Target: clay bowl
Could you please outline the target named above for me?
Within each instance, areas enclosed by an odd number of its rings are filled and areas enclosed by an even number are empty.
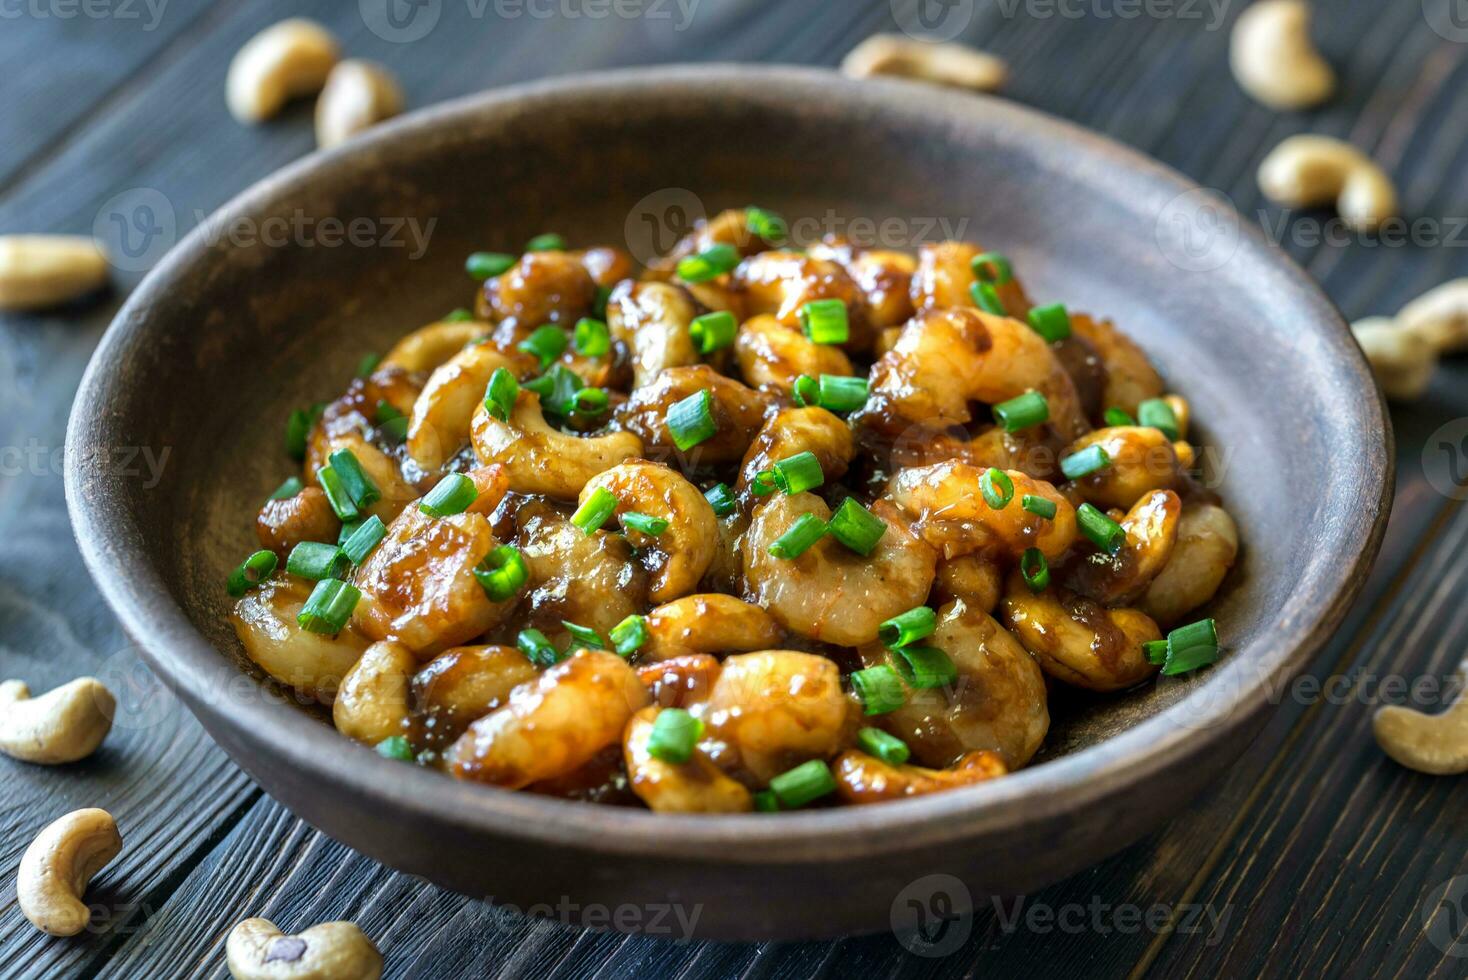
[[[495,91],[415,113],[337,151],[310,156],[245,192],[211,220],[214,228],[278,229],[325,217],[370,219],[374,244],[325,247],[306,236],[190,236],[139,286],[103,340],[82,383],[71,420],[67,480],[74,530],[100,589],[152,664],[228,753],[274,796],[310,823],[371,857],[464,893],[525,907],[632,909],[617,926],[650,929],[653,906],[679,902],[705,938],[815,937],[887,929],[905,886],[939,872],[961,878],[957,907],[1031,890],[1090,865],[1155,829],[1235,760],[1271,709],[1269,694],[1303,668],[1345,614],[1378,547],[1391,495],[1390,430],[1373,380],[1343,321],[1314,284],[1227,209],[1172,172],[1105,139],[1009,103],[900,83],[855,83],[814,70],[696,67],[595,74]],[[515,250],[532,235],[554,229],[575,242],[667,247],[699,206],[709,213],[754,202],[797,218],[796,234],[842,230],[901,246],[954,234],[1009,253],[1034,297],[1112,316],[1146,347],[1173,388],[1191,398],[1220,492],[1239,522],[1247,550],[1214,608],[1229,652],[1215,668],[1108,699],[1065,698],[1039,764],[990,784],[900,803],[769,816],[675,817],[491,790],[383,759],[337,735],[318,715],[273,694],[246,662],[227,622],[226,574],[252,546],[256,507],[290,470],[280,439],[290,409],[338,393],[360,357],[471,298],[462,260],[473,249]],[[152,488],[107,466],[117,446],[169,448],[164,480]],[[422,256],[407,231],[409,220],[432,233]]]

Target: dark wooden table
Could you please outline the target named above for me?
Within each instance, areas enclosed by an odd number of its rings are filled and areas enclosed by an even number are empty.
[[[24,677],[39,691],[84,672],[100,673],[123,697],[117,728],[97,757],[56,771],[0,762],[0,976],[200,977],[224,975],[223,938],[236,920],[262,914],[289,928],[340,917],[358,921],[385,951],[390,976],[718,977],[1056,975],[1468,975],[1468,930],[1454,946],[1442,889],[1467,914],[1468,780],[1423,778],[1385,761],[1370,737],[1369,718],[1385,679],[1446,676],[1468,642],[1468,513],[1428,478],[1444,470],[1436,429],[1468,415],[1468,365],[1446,364],[1422,402],[1396,411],[1400,488],[1383,555],[1347,625],[1309,670],[1322,685],[1280,692],[1278,713],[1230,776],[1164,829],[1098,866],[1011,906],[981,910],[956,953],[919,957],[890,935],[815,944],[716,945],[594,933],[497,909],[388,870],[313,831],[260,792],[151,677],[95,592],[72,544],[60,475],[67,410],[89,354],[116,308],[117,298],[62,315],[0,317],[0,677]],[[515,80],[599,67],[710,59],[831,64],[866,35],[915,21],[917,0],[620,0],[419,0],[415,19],[366,22],[385,1],[0,0],[0,232],[104,232],[119,246],[119,296],[172,240],[239,190],[313,148],[308,106],[256,130],[234,124],[223,104],[227,60],[256,29],[299,12],[328,23],[352,55],[386,61],[402,78],[414,107]],[[1276,115],[1244,99],[1227,72],[1228,29],[1242,1],[956,0],[947,14],[964,39],[1007,57],[1014,71],[1009,97],[1115,136],[1225,193],[1307,267],[1350,317],[1391,312],[1431,285],[1468,272],[1468,28],[1463,0],[1321,0],[1317,37],[1343,78],[1339,97],[1317,113]],[[1306,129],[1349,137],[1393,171],[1416,229],[1409,242],[1313,241],[1320,216],[1282,217],[1259,198],[1252,171],[1279,138]],[[16,909],[12,872],[32,835],[56,815],[95,804],[116,814],[128,846],[87,895],[97,907],[93,929],[71,941],[41,937]],[[153,220],[121,230],[141,202],[154,205]]]

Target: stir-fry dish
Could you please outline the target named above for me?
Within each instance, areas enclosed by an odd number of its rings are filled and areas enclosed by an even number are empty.
[[[386,755],[494,787],[677,813],[773,811],[914,797],[1001,777],[1028,764],[1048,734],[1050,689],[1114,692],[1209,665],[1220,655],[1214,621],[1189,616],[1214,596],[1238,553],[1235,522],[1197,478],[1187,402],[1167,389],[1143,351],[1112,323],[1054,304],[1034,305],[1005,255],[953,240],[904,252],[861,247],[833,236],[796,249],[781,216],[753,206],[700,222],[667,254],[641,269],[619,248],[573,249],[557,235],[540,235],[519,255],[474,253],[466,266],[479,288],[474,305],[407,335],[380,359],[369,354],[342,397],[291,415],[286,448],[304,464],[259,510],[259,549],[230,576],[234,626],[248,656],[274,679],[329,707],[338,731]]]

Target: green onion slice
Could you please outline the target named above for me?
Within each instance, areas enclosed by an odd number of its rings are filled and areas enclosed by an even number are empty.
[[[891,648],[905,647],[932,634],[936,628],[936,613],[932,608],[925,606],[918,606],[882,623],[879,627],[878,637],[882,643]]]
[[[621,521],[624,527],[651,536],[659,536],[669,528],[669,520],[637,512],[629,512],[621,514]]]
[[[1060,466],[1063,474],[1069,479],[1075,480],[1097,472],[1109,466],[1111,461],[1109,455],[1103,446],[1095,444],[1061,459]]]
[[[573,397],[572,402],[574,414],[587,418],[594,418],[604,414],[610,407],[610,398],[605,389],[588,387],[577,391]]]
[[[286,562],[286,571],[290,574],[315,581],[341,577],[348,565],[348,561],[340,546],[307,541],[298,543],[291,551]]]
[[[991,467],[982,476],[980,480],[981,493],[988,506],[995,510],[1002,510],[1012,501],[1015,491],[1013,481],[1004,471]]]
[[[616,496],[604,487],[597,487],[576,510],[571,519],[572,523],[589,536],[602,527],[615,511],[618,502]]]
[[[1057,512],[1057,503],[1043,496],[1026,494],[1022,498],[1022,508],[1026,511],[1047,520],[1053,520]]]
[[[1162,672],[1166,676],[1173,676],[1191,671],[1216,662],[1220,654],[1215,620],[1209,618],[1174,629],[1168,635],[1166,657]]]
[[[335,635],[345,627],[361,597],[360,591],[350,583],[337,579],[324,579],[318,582],[297,616],[298,624],[305,630],[321,634]]]
[[[818,402],[820,406],[832,412],[846,413],[855,411],[864,407],[869,397],[868,383],[866,378],[824,374],[820,376]]]
[[[517,648],[534,664],[543,668],[549,668],[560,662],[563,656],[539,629],[527,629],[520,632],[517,637]]]
[[[733,314],[726,311],[716,311],[696,317],[689,325],[690,336],[700,353],[706,355],[727,347],[733,344],[737,330],[737,324]]]
[[[473,252],[467,258],[465,264],[466,271],[473,278],[479,281],[484,281],[502,275],[516,264],[517,258],[511,254],[487,252]]]
[[[469,309],[460,307],[452,310],[443,317],[443,322],[468,322],[474,320],[474,315]]]
[[[253,553],[231,572],[227,580],[227,592],[234,597],[239,597],[269,578],[278,565],[278,558],[274,552],[267,550],[261,550]]]
[[[414,756],[410,742],[404,735],[394,735],[380,741],[375,748],[377,753],[385,758],[397,761],[409,762],[414,760]]]
[[[528,567],[521,551],[512,545],[501,545],[492,550],[472,573],[492,602],[503,602],[513,597],[529,579]]]
[[[430,517],[441,518],[463,513],[474,503],[478,496],[477,489],[472,479],[460,473],[449,473],[419,502],[419,511]]]
[[[686,282],[695,284],[711,280],[734,270],[740,262],[740,254],[733,246],[726,244],[717,244],[696,255],[687,257],[679,261],[676,268],[677,276]]]
[[[1048,342],[1055,342],[1069,337],[1071,333],[1070,319],[1065,305],[1057,303],[1031,309],[1028,315],[1029,325]]]
[[[820,383],[814,378],[807,375],[799,375],[792,386],[792,394],[797,406],[804,407],[820,405]]]
[[[971,285],[970,294],[978,308],[991,315],[1008,316],[994,286],[988,282],[978,281]]]
[[[847,307],[844,301],[837,299],[823,299],[809,302],[800,308],[799,319],[806,336],[812,341],[819,344],[842,344],[849,340],[849,320]]]
[[[762,208],[751,206],[745,209],[745,227],[753,234],[771,244],[780,244],[788,238],[788,226],[784,218],[775,212]]]
[[[317,403],[306,409],[299,409],[292,412],[288,418],[286,429],[286,450],[293,459],[304,460],[306,453],[306,443],[311,430],[326,408],[323,403]]]
[[[780,808],[778,797],[771,790],[761,790],[753,794],[754,811],[759,812],[777,812]]]
[[[859,747],[868,754],[890,765],[899,766],[907,762],[911,753],[905,742],[889,733],[873,727],[866,727],[859,730],[857,740]]]
[[[595,315],[600,318],[605,318],[609,301],[612,293],[612,288],[605,286],[597,286],[592,308]]]
[[[304,488],[302,480],[298,477],[292,476],[283,482],[270,496],[269,500],[281,500],[293,498],[299,494]]]
[[[359,362],[355,376],[360,379],[368,378],[375,370],[382,360],[381,355],[370,353],[363,356]]]
[[[755,475],[749,488],[751,493],[756,497],[764,497],[773,494],[776,489],[773,469],[761,471]]]
[[[1159,398],[1142,401],[1138,407],[1138,420],[1141,425],[1159,429],[1171,442],[1180,438],[1180,425],[1173,408],[1166,400]]]
[[[1083,503],[1077,510],[1077,521],[1081,532],[1099,548],[1109,554],[1115,554],[1124,545],[1126,538],[1125,530],[1107,515],[1089,503]]]
[[[793,495],[821,486],[824,482],[824,474],[818,458],[811,452],[805,451],[776,462],[773,467],[773,478],[777,487],[787,495]]]
[[[733,513],[736,508],[736,499],[733,491],[726,483],[718,483],[705,492],[704,496],[713,509],[716,516],[724,517]]]
[[[827,534],[829,524],[810,513],[804,513],[795,521],[791,527],[770,546],[768,554],[781,559],[794,559],[803,554]]]
[[[1046,422],[1049,418],[1049,406],[1045,396],[1035,391],[1034,390],[993,406],[992,411],[996,422],[1008,432],[1017,432]]]
[[[1166,638],[1158,640],[1146,641],[1142,644],[1144,655],[1148,663],[1154,665],[1163,665],[1166,661],[1168,644]]]
[[[1107,426],[1115,427],[1128,426],[1134,426],[1138,423],[1124,410],[1118,407],[1114,407],[1104,410],[1103,419]]]
[[[574,330],[574,344],[578,353],[587,357],[600,357],[610,352],[611,340],[608,326],[603,320],[589,318],[580,318],[576,324]]]
[[[535,329],[528,337],[517,344],[517,350],[537,356],[541,370],[545,370],[549,365],[564,353],[568,345],[566,332],[556,325],[546,324]]]
[[[361,515],[341,476],[331,465],[317,469],[317,479],[337,517],[344,522],[356,519]]]
[[[571,636],[576,645],[592,649],[606,649],[606,643],[596,630],[563,620],[562,625]]]
[[[1047,560],[1042,552],[1037,548],[1032,547],[1025,550],[1020,559],[1019,568],[1023,580],[1032,592],[1040,592],[1045,590],[1050,582],[1050,572]]]
[[[534,237],[525,244],[525,251],[530,252],[555,251],[567,251],[567,242],[561,235],[554,233],[544,233]]]
[[[642,647],[651,638],[646,625],[646,617],[634,613],[623,620],[609,632],[608,637],[618,655],[628,657]]]
[[[881,715],[897,709],[905,703],[906,689],[897,672],[890,666],[885,664],[853,672],[850,676],[853,688],[863,706],[864,715]]]
[[[1013,280],[1012,266],[1006,256],[996,252],[986,252],[975,257],[971,261],[971,269],[981,282],[996,285],[1004,285]]]
[[[484,402],[485,409],[492,417],[502,421],[508,421],[513,411],[519,392],[520,386],[513,373],[504,367],[497,367],[487,384]]]
[[[712,394],[706,389],[687,397],[670,407],[666,416],[666,426],[678,449],[685,451],[713,437],[719,431],[712,412]]]
[[[898,672],[909,686],[920,689],[940,688],[953,683],[957,676],[957,667],[946,653],[936,648],[916,645],[902,647],[891,651],[891,659]]]
[[[360,565],[371,553],[386,535],[386,525],[378,516],[374,515],[356,525],[349,536],[339,543],[343,554],[353,565]]]
[[[349,449],[340,449],[331,453],[329,459],[330,466],[339,476],[344,487],[358,508],[365,509],[381,499],[381,492],[369,475],[365,472],[355,454]]]
[[[835,791],[836,787],[835,779],[826,763],[818,759],[813,759],[771,779],[769,786],[783,808],[799,808]]]
[[[662,761],[674,764],[682,764],[688,762],[703,731],[703,723],[685,710],[678,708],[665,708],[659,712],[653,724],[647,743],[647,750],[650,755]]]
[[[852,551],[863,556],[870,556],[888,528],[888,524],[854,499],[848,496],[835,511],[829,523],[830,533],[843,545]]]

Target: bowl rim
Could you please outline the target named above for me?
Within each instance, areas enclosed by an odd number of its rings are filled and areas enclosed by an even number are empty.
[[[1255,659],[1229,658],[1184,698],[1144,721],[1093,745],[993,781],[922,798],[871,805],[769,815],[678,815],[585,804],[471,784],[384,759],[295,708],[266,697],[232,705],[230,725],[246,727],[284,763],[319,783],[381,799],[398,812],[435,824],[569,848],[737,865],[814,862],[886,851],[894,853],[998,831],[1087,807],[1204,754],[1217,739],[1194,737],[1201,727],[1222,738],[1237,733],[1270,704],[1266,694],[1303,668],[1344,618],[1381,543],[1394,489],[1393,438],[1384,400],[1344,321],[1317,285],[1250,222],[1240,219],[1240,247],[1275,269],[1294,301],[1313,309],[1312,323],[1363,397],[1353,400],[1363,431],[1381,435],[1347,456],[1348,475],[1376,505],[1337,515],[1353,542],[1310,581],[1313,593],[1298,589],[1287,598],[1276,633],[1248,648]],[[128,298],[97,346],[79,387],[68,426],[65,487],[75,538],[98,588],[155,671],[195,712],[212,713],[202,692],[238,668],[198,631],[148,562],[133,562],[117,542],[137,537],[129,515],[111,494],[90,492],[108,474],[96,465],[105,448],[93,432],[109,386],[109,369],[130,339],[146,331],[147,312],[171,288],[176,276],[205,255],[207,227],[291,196],[349,155],[453,127],[461,121],[532,98],[575,100],[594,93],[629,93],[678,85],[792,102],[806,93],[841,95],[843,106],[880,103],[975,122],[1000,120],[1022,142],[1070,146],[1109,163],[1128,181],[1189,193],[1200,186],[1157,161],[1093,131],[1012,102],[899,81],[846,79],[831,70],[789,66],[702,64],[597,71],[498,88],[440,103],[386,123],[341,147],[311,154],[264,178],[229,201],[170,251]]]

